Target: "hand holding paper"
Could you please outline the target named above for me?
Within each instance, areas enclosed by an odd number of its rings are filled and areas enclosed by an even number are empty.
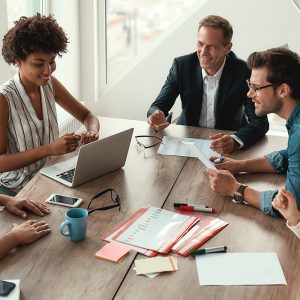
[[[189,142],[182,141],[182,143],[184,143],[197,158],[209,169],[217,170],[213,162],[211,162],[193,142],[191,143],[187,143]]]

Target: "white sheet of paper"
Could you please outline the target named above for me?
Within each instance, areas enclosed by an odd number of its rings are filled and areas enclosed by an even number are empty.
[[[207,156],[201,151],[195,143],[188,143],[184,141],[181,142],[184,144],[190,149],[191,153],[194,153],[197,158],[209,169],[217,170],[213,162],[211,162]]]
[[[276,253],[215,253],[217,254],[196,255],[196,259],[198,275],[200,285],[287,285],[286,280]]]
[[[160,146],[157,152],[158,154],[167,155],[185,156],[190,157],[198,157],[197,154],[192,151],[187,147],[186,147],[185,143],[194,143],[201,152],[208,158],[211,156],[220,156],[219,154],[210,149],[211,141],[211,140],[198,139],[192,138],[184,138],[164,136],[163,141]]]

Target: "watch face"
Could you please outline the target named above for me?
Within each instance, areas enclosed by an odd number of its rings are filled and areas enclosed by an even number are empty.
[[[238,203],[243,203],[243,201],[242,194],[238,193],[235,193],[233,197],[234,200]]]

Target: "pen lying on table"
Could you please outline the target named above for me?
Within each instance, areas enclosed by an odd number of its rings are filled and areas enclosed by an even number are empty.
[[[191,206],[185,203],[174,203],[174,207],[179,208],[182,206]],[[209,206],[202,204],[196,204],[198,205],[194,205],[193,207],[202,208],[209,208]]]
[[[190,253],[191,256],[199,255],[202,255],[212,253],[225,253],[227,250],[227,246],[221,246],[217,247],[205,248],[201,249],[192,251]]]
[[[179,210],[186,211],[204,212],[208,212],[215,213],[215,209],[213,208],[201,206],[197,205],[193,206],[184,205],[186,206],[181,206],[180,205]]]

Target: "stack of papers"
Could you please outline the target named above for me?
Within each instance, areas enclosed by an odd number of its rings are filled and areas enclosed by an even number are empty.
[[[151,258],[136,260],[135,263],[135,268],[134,268],[138,276],[139,275],[146,275],[153,278],[162,272],[173,272],[178,270],[178,267],[177,262],[174,257],[170,256],[168,257],[159,257]]]
[[[151,206],[147,206],[142,208],[126,220],[120,224],[104,237],[102,239],[116,243],[122,243],[134,250],[148,256],[154,256],[158,253],[168,254],[169,253],[173,245],[195,225],[199,219],[194,216],[190,216],[176,213]]]
[[[127,248],[120,244],[110,243],[108,243],[102,248],[98,251],[97,251],[95,255],[97,258],[107,260],[113,262],[120,262],[125,256],[127,254],[131,251]]]
[[[197,214],[200,218],[199,222],[184,235],[172,248],[173,252],[184,256],[188,256],[191,251],[197,249],[206,242],[214,236],[228,225],[228,223],[218,218],[208,216],[194,212],[184,211],[183,213],[187,215],[193,215]]]

